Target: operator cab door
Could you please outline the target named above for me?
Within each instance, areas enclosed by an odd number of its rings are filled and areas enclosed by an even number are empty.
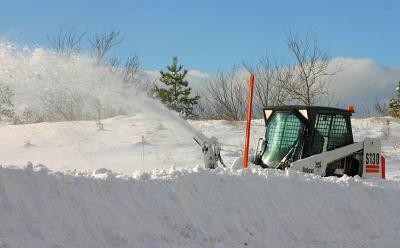
[[[317,113],[315,116],[313,137],[311,140],[311,144],[309,152],[309,156],[336,149],[353,143],[353,139],[350,120],[350,116],[342,114],[328,113]],[[349,157],[332,162],[328,164],[325,175],[330,176],[334,175],[339,176],[343,175],[349,162],[351,158]]]
[[[292,161],[298,160],[302,154],[304,142],[304,132],[305,126],[295,113],[291,111],[275,111],[268,119],[265,137],[265,144],[259,145],[259,148],[264,150],[256,155],[255,163],[260,163],[262,167],[282,169],[286,168],[290,163]]]

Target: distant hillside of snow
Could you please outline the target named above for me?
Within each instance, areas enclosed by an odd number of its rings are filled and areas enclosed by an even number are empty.
[[[195,143],[188,128],[183,128],[181,123],[167,118],[163,115],[156,115],[152,112],[143,112],[130,116],[120,116],[102,121],[105,130],[99,130],[95,121],[43,123],[24,125],[12,125],[0,127],[0,163],[4,165],[13,165],[24,166],[29,160],[34,164],[43,164],[54,170],[60,171],[73,170],[92,170],[105,167],[115,172],[131,174],[138,170],[145,171],[151,171],[155,169],[183,168],[203,166],[203,159],[200,147]],[[352,119],[355,140],[361,141],[365,137],[380,137],[382,141],[382,148],[387,160],[387,177],[400,179],[400,124],[394,118],[371,118],[369,119]],[[189,121],[193,126],[209,137],[216,136],[222,144],[222,156],[228,166],[238,157],[242,155],[244,143],[244,122],[214,121]],[[251,144],[254,149],[259,138],[263,136],[265,129],[263,120],[256,120],[252,124]]]

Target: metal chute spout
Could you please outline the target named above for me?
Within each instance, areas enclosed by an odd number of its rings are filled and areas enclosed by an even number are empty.
[[[196,142],[202,149],[202,151],[204,159],[205,168],[214,169],[218,167],[218,162],[220,162],[223,167],[227,167],[226,166],[223,161],[220,153],[221,149],[221,146],[218,141],[216,137],[206,138],[208,137],[202,137],[202,140],[198,137],[193,137]]]

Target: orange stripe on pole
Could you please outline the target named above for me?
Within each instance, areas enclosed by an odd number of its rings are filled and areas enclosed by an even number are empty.
[[[250,137],[251,120],[252,114],[252,103],[253,97],[254,79],[254,75],[252,74],[250,74],[249,83],[248,102],[247,114],[246,129],[246,137],[244,151],[243,168],[246,169],[248,168],[248,156]]]
[[[383,180],[384,179],[385,179],[386,174],[385,167],[386,164],[385,159],[383,155],[381,155],[381,163],[382,169],[381,167],[382,171],[381,170],[382,176],[381,174]]]

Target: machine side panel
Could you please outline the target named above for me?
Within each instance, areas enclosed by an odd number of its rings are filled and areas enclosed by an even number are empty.
[[[316,174],[321,176],[325,176],[325,172],[326,170],[327,164],[334,161],[348,156],[354,153],[363,149],[364,142],[358,142],[360,143],[355,143],[342,147],[329,151],[314,155],[294,162],[290,164],[290,169],[303,172]]]
[[[363,163],[363,172],[362,177],[365,178],[380,178],[382,177],[381,152],[381,143],[379,139],[369,138],[365,138],[364,142]]]

